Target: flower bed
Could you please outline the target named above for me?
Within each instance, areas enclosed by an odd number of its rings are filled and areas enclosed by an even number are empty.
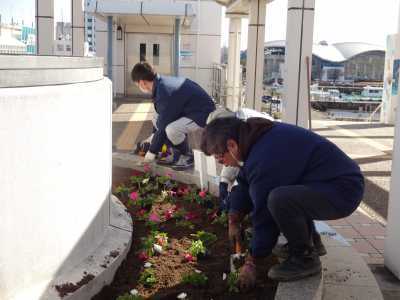
[[[267,280],[266,271],[271,264],[268,259],[261,269],[257,283],[257,287],[246,293],[241,293],[236,286],[237,274],[229,274],[229,259],[231,252],[227,232],[227,219],[225,215],[217,216],[215,208],[217,200],[206,191],[200,191],[196,187],[184,185],[174,181],[171,174],[166,174],[154,177],[150,176],[150,170],[146,169],[147,173],[141,173],[127,169],[113,168],[113,182],[114,192],[126,206],[133,219],[133,239],[132,246],[126,260],[122,263],[111,285],[106,287],[92,299],[97,300],[104,300],[169,299],[273,299],[276,287],[276,283]]]

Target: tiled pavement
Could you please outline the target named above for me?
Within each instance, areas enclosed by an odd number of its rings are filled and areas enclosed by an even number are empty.
[[[367,216],[361,211],[356,211],[350,216],[346,218],[327,222],[330,226],[347,240],[360,254],[368,264],[383,264],[384,243],[385,233],[385,227],[377,221]]]

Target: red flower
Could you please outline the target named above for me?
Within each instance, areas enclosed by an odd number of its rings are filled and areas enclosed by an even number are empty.
[[[144,261],[148,260],[149,257],[148,256],[146,252],[143,251],[138,254],[138,258],[142,261]]]
[[[146,211],[145,209],[141,209],[137,212],[137,216],[139,217],[143,217],[145,215]]]
[[[171,209],[167,211],[164,213],[164,215],[166,219],[167,220],[171,219],[173,215],[173,210]]]
[[[135,191],[130,194],[130,199],[133,199],[131,200],[136,201],[139,197],[139,196],[138,192]]]
[[[200,191],[199,194],[199,195],[201,198],[205,198],[207,196],[207,192],[203,190],[204,191]]]
[[[184,260],[188,262],[192,262],[193,261],[193,257],[190,253],[186,253],[184,256]]]
[[[135,170],[132,171],[132,176],[141,176],[144,174],[142,172]]]
[[[185,218],[184,216],[185,220],[190,221],[196,218],[197,216],[196,214],[192,212],[188,212],[185,216]]]

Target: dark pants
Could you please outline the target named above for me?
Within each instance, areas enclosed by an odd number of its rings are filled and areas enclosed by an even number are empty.
[[[297,253],[302,253],[306,250],[312,248],[312,238],[315,228],[313,220],[332,220],[346,217],[350,213],[340,211],[332,205],[330,201],[322,193],[315,191],[309,187],[300,185],[294,186],[284,186],[276,188],[270,192],[268,199],[268,208],[280,230],[288,241],[289,247],[289,251],[294,254]]]

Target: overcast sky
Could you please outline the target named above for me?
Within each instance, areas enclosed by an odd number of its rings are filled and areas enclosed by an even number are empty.
[[[324,39],[330,43],[338,42],[355,41],[366,42],[385,46],[386,40],[386,36],[397,32],[398,16],[400,4],[400,0],[316,0],[314,39],[315,43]],[[266,41],[285,39],[286,34],[287,0],[275,0],[267,5],[266,26]],[[0,12],[3,22],[9,23],[12,15],[20,23],[23,18],[26,24],[30,24],[34,21],[35,13],[35,0],[0,0]],[[55,0],[55,21],[70,21],[71,16],[70,5],[70,0]],[[222,44],[227,46],[229,21],[224,18],[222,26],[222,33],[223,35]],[[242,49],[247,48],[247,21],[245,18],[242,23]]]

